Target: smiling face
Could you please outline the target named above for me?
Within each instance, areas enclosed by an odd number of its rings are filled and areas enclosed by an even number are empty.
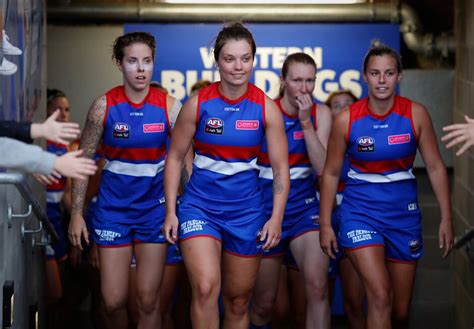
[[[382,55],[380,56],[371,56],[368,60],[366,69],[364,73],[364,79],[368,86],[369,96],[379,100],[385,100],[394,96],[397,84],[400,82],[402,76],[397,67],[397,61],[392,55]]]
[[[219,72],[221,77],[221,82],[234,86],[241,86],[248,83],[253,66],[253,57],[251,45],[249,44],[247,40],[241,39],[242,40],[229,39],[225,44],[220,51],[218,61]]]
[[[124,55],[122,60],[117,62],[118,67],[122,71],[124,80],[124,85],[128,86],[136,91],[141,91],[149,86],[153,72],[153,60],[152,49],[144,43],[132,43],[132,44],[124,48]]]

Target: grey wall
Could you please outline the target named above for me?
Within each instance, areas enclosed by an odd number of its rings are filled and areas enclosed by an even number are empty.
[[[122,76],[111,60],[112,46],[115,38],[123,34],[123,26],[81,26],[77,27],[65,26],[47,26],[47,74],[48,88],[55,88],[63,90],[68,96],[71,104],[71,119],[83,125],[90,105],[94,99],[113,87],[122,83]]]
[[[465,114],[474,118],[474,0],[456,0],[455,5],[456,64],[455,90],[453,118],[453,122],[462,122]],[[469,228],[474,227],[474,149],[472,148],[468,153],[454,159],[453,212],[456,235],[461,235]],[[454,265],[455,273],[454,280],[456,304],[455,311],[455,328],[474,328],[474,247],[470,251],[464,250],[456,251],[454,255]]]

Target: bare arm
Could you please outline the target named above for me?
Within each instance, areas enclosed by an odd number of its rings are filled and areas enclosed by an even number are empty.
[[[311,164],[315,171],[320,175],[322,174],[326,160],[327,143],[328,143],[329,136],[332,123],[332,117],[329,108],[325,105],[319,103],[317,110],[317,129],[315,129],[313,124],[311,121],[311,112],[313,105],[313,100],[311,95],[307,94],[301,96],[297,99],[299,120],[303,130],[306,146]]]
[[[196,128],[197,97],[192,97],[186,102],[181,110],[173,130],[171,145],[167,157],[165,165],[164,182],[164,187],[166,203],[166,215],[165,222],[163,227],[166,238],[170,243],[175,243],[177,239],[177,227],[178,223],[176,215],[176,200],[183,168],[185,156],[189,152],[191,144]]]
[[[92,159],[95,153],[103,134],[103,123],[106,107],[106,96],[101,96],[92,103],[87,116],[86,123],[82,136],[80,145],[80,149],[83,150],[85,156]],[[84,236],[87,243],[89,242],[87,229],[83,217],[83,208],[88,184],[88,180],[80,181],[74,180],[72,186],[72,200],[71,221],[69,227],[69,235],[72,245],[81,247],[81,236]]]
[[[328,144],[327,161],[321,179],[321,191],[320,214],[320,242],[322,250],[332,258],[336,258],[332,250],[338,251],[337,242],[331,223],[331,215],[336,194],[341,169],[343,165],[345,153],[347,147],[345,137],[349,121],[349,111],[347,110],[340,113],[336,118],[334,122]]]
[[[453,246],[453,230],[451,212],[451,204],[450,200],[448,178],[445,166],[441,157],[437,144],[437,140],[429,114],[425,107],[420,104],[414,103],[412,111],[414,124],[417,131],[419,149],[425,163],[426,169],[429,177],[437,200],[440,207],[441,217],[439,232],[439,244],[440,248],[444,248],[443,258],[447,256]]]
[[[279,243],[281,236],[281,225],[283,218],[287,200],[290,184],[289,177],[288,154],[288,147],[281,113],[273,101],[266,97],[265,103],[266,113],[266,122],[265,133],[268,146],[268,152],[273,174],[273,204],[272,215],[263,228],[261,239],[268,239],[262,249],[269,249],[275,246]]]

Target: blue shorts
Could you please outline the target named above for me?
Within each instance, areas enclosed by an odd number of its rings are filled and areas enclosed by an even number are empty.
[[[275,257],[284,255],[289,248],[289,245],[291,241],[306,233],[314,231],[319,231],[320,226],[319,223],[319,208],[315,207],[310,207],[301,212],[285,216],[282,223],[282,233],[280,243],[275,247],[264,252],[264,257]]]
[[[47,259],[55,259],[58,261],[62,261],[66,260],[68,256],[69,246],[69,240],[64,227],[62,223],[62,218],[56,218],[52,217],[54,218],[49,218],[52,225],[58,236],[59,241],[55,243],[52,243],[49,245],[51,249],[46,253]]]
[[[340,212],[340,231],[339,235],[340,243],[346,253],[361,248],[373,246],[385,246],[385,258],[390,261],[405,263],[413,263],[422,257],[423,251],[421,217],[419,211],[414,211],[411,213],[406,213],[399,216],[389,213],[386,216],[380,215],[376,217],[367,212],[363,215],[355,210],[354,212],[348,211]]]
[[[166,243],[166,240],[162,231],[162,226],[164,222],[165,212],[165,205],[161,203],[158,207],[161,216],[157,219],[134,223],[130,222],[126,223],[120,222],[116,222],[109,220],[102,220],[96,217],[93,218],[93,238],[98,247],[121,247],[131,245],[135,242],[142,243]]]
[[[181,252],[180,252],[178,244],[169,244],[167,250],[166,263],[164,264],[169,265],[173,265],[181,263],[183,260]]]
[[[246,257],[256,256],[262,254],[262,247],[264,243],[259,240],[260,233],[266,221],[266,219],[263,207],[252,207],[229,211],[225,211],[209,209],[203,209],[195,204],[182,200],[178,208],[179,228],[179,239],[182,241],[190,238],[206,236],[221,241],[223,250],[234,255]]]

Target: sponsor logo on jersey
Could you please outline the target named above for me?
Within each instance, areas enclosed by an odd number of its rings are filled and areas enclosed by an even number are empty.
[[[375,124],[374,126],[373,124],[373,129],[385,129],[389,127],[389,125],[388,124],[378,125],[380,124]]]
[[[165,127],[164,123],[151,123],[149,124],[143,124],[143,132],[146,133],[159,133],[164,132],[165,128]]]
[[[224,121],[218,118],[212,117],[214,118],[209,118],[206,123],[205,132],[206,133],[211,134],[222,135],[223,133],[223,131]]]
[[[303,131],[297,131],[293,132],[293,139],[295,140],[299,140],[304,139],[304,135]]]
[[[410,142],[411,138],[409,133],[405,133],[407,134],[393,135],[388,136],[388,144],[391,145],[401,144],[408,143]]]
[[[259,127],[259,121],[257,120],[237,120],[236,123],[235,128],[238,130],[257,130]]]
[[[416,239],[414,240],[410,240],[408,243],[410,251],[411,254],[418,253],[420,249],[420,245],[418,240]]]
[[[133,111],[131,113],[130,111],[130,116],[133,117],[140,117],[144,115],[144,113],[143,112]]]
[[[305,204],[310,204],[315,202],[316,200],[316,198],[314,197],[309,198],[305,199]]]
[[[124,123],[116,123],[114,127],[113,137],[116,138],[129,138],[130,131],[129,126],[128,124]]]
[[[240,110],[240,108],[226,107],[224,107],[224,111],[235,112],[241,111]]]
[[[418,209],[417,203],[412,203],[408,204],[408,211],[414,211]]]
[[[120,233],[108,230],[103,230],[95,229],[95,232],[99,238],[100,241],[110,241],[110,242],[115,240],[115,238],[120,237],[121,237],[121,235]]]
[[[375,148],[375,140],[373,137],[367,136],[362,136],[357,139],[358,148],[358,152],[374,152]]]
[[[165,202],[165,197],[164,196],[159,199],[159,204],[164,204]]]

